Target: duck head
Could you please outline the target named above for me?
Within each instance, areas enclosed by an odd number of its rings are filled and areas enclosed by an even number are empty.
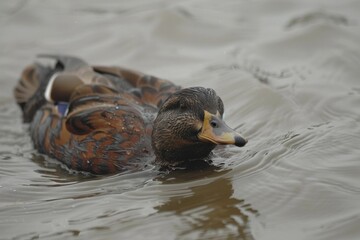
[[[198,87],[189,88],[183,89],[171,95],[162,105],[155,120],[152,135],[152,146],[156,156],[156,160],[160,165],[167,166],[174,166],[183,164],[189,161],[203,159],[207,158],[216,145],[224,145],[229,144],[241,147],[248,143],[241,135],[226,125],[222,118],[224,111],[224,106],[221,99],[213,89]]]

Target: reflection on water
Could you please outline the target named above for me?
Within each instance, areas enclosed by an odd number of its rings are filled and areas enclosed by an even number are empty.
[[[248,214],[256,215],[257,211],[251,208],[251,204],[246,204],[244,200],[239,200],[233,196],[232,182],[226,178],[220,177],[205,185],[195,186],[190,188],[191,192],[189,195],[172,197],[162,205],[155,208],[160,212],[170,212],[180,216],[190,227],[180,232],[180,236],[186,238],[191,236],[195,239],[208,239],[212,238],[217,239],[253,239],[250,231]],[[176,178],[171,180],[171,183],[182,182],[185,180]],[[186,179],[195,179],[187,174],[182,173],[182,177],[186,176]],[[222,175],[226,172],[220,172],[216,175]],[[173,178],[172,174],[166,178]],[[207,170],[206,174],[211,174]]]
[[[259,239],[263,240],[284,239],[360,239],[360,184],[359,180],[360,132],[360,47],[360,2],[352,0],[258,1],[194,1],[138,0],[123,2],[105,0],[100,3],[88,1],[31,1],[14,0],[0,2],[0,55],[6,57],[0,58],[0,227],[1,239],[174,239]],[[21,113],[13,101],[12,90],[20,72],[38,53],[59,53],[79,56],[94,64],[120,65],[172,80],[183,86],[201,86],[214,88],[224,101],[226,122],[250,140],[244,148],[219,147],[214,151],[213,166],[190,171],[160,171],[154,166],[139,172],[105,176],[94,176],[70,171],[56,161],[40,155],[34,150],[25,125],[21,121]]]

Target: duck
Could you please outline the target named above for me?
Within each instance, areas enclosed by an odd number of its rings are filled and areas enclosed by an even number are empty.
[[[210,158],[212,150],[218,145],[231,145],[242,147],[248,142],[245,138],[227,125],[223,119],[224,111],[224,103],[213,89],[201,87],[183,88],[169,81],[126,68],[115,66],[90,65],[78,57],[63,55],[42,54],[37,57],[53,59],[54,65],[46,65],[36,61],[24,69],[14,91],[15,99],[21,110],[23,122],[29,125],[29,132],[35,149],[40,153],[56,159],[70,169],[93,174],[109,174],[142,169],[150,163],[163,168],[175,168],[179,166],[190,166],[199,161],[205,161]]]

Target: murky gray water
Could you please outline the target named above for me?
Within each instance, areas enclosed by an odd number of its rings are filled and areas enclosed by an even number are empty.
[[[261,1],[230,0],[186,1],[147,0],[121,1],[39,1],[4,0],[0,2],[0,116],[0,239],[126,239],[360,239],[360,4],[358,0],[288,1],[281,0]],[[93,64],[105,64],[125,66],[174,81],[183,86],[199,85],[214,88],[225,102],[227,122],[245,135],[250,141],[245,148],[228,147],[217,149],[215,161],[222,169],[196,172],[175,172],[164,176],[150,169],[143,172],[100,177],[90,177],[69,173],[54,161],[38,155],[34,150],[19,111],[12,98],[12,90],[23,67],[32,62],[37,53],[61,53],[79,56]]]

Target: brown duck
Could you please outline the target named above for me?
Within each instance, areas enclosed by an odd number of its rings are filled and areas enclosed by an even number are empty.
[[[55,66],[47,66],[37,63],[30,66],[25,69],[15,89],[15,97],[22,110],[24,122],[30,123],[30,133],[35,147],[39,152],[57,159],[72,169],[97,174],[112,173],[140,169],[155,158],[155,163],[163,167],[190,166],[196,160],[206,159],[217,144],[230,144],[242,147],[248,142],[236,132],[227,126],[222,119],[224,108],[222,101],[212,89],[199,87],[186,88],[182,89],[169,81],[157,78],[135,71],[119,67],[91,66],[79,58],[67,56],[40,55],[57,60]]]

